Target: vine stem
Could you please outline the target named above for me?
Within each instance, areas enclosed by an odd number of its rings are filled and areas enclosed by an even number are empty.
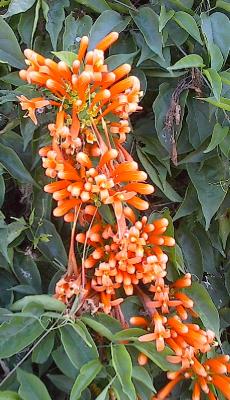
[[[82,259],[82,287],[84,290],[85,282],[85,269],[84,265],[86,253],[86,250],[87,242],[95,217],[98,210],[98,207],[97,207],[93,215],[92,219],[90,223],[89,228],[86,233],[86,235],[84,245]]]
[[[54,323],[39,339],[32,347],[27,353],[18,363],[8,374],[1,382],[0,385],[1,388],[5,382],[14,374],[19,366],[23,364],[23,363],[27,358],[33,351],[37,346],[37,345],[41,343],[44,338],[52,331],[57,324],[60,318],[58,318]]]

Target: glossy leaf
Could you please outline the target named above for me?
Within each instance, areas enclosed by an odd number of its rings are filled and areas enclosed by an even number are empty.
[[[15,151],[8,147],[7,147],[0,143],[0,161],[6,170],[16,179],[20,182],[33,184],[34,182],[33,178],[27,170],[18,156]]]
[[[166,358],[167,356],[172,354],[172,352],[169,348],[165,348],[162,352],[158,352],[154,343],[148,342],[150,343],[142,343],[137,341],[132,346],[145,354],[152,362],[158,366],[164,371],[173,370],[173,365],[168,362]]]
[[[172,66],[167,68],[169,69],[167,70],[178,70],[182,69],[198,67],[202,67],[204,66],[204,62],[201,56],[200,56],[196,54],[191,54],[183,57]]]
[[[12,0],[10,3],[10,4],[7,11],[4,16],[4,18],[10,17],[10,16],[21,13],[26,11],[30,8],[32,7],[36,0]]]
[[[191,36],[202,45],[203,42],[202,41],[200,34],[199,29],[195,20],[191,15],[183,11],[179,11],[177,12],[176,12],[173,18],[180,27],[187,31],[190,35]]]
[[[0,207],[2,207],[4,201],[5,195],[5,184],[4,179],[2,175],[0,175]]]
[[[220,97],[220,101],[217,101],[214,97],[210,97],[201,99],[221,109],[228,111],[230,111],[230,100],[226,98],[222,97]]]
[[[222,127],[219,123],[217,123],[214,128],[214,130],[212,136],[211,141],[204,153],[207,153],[211,151],[215,148],[224,140],[227,135],[229,131],[229,129],[226,125],[226,127]]]
[[[9,322],[5,323],[0,326],[0,357],[4,359],[16,354],[35,341],[44,331],[47,325],[44,320],[41,325],[41,322],[34,318],[30,317],[17,316],[12,318]],[[38,317],[42,314],[42,309],[40,310],[37,308],[33,310],[34,316]]]
[[[40,364],[45,363],[52,351],[54,344],[55,335],[54,331],[51,331],[35,348],[33,351],[32,356],[32,362]]]
[[[228,55],[230,46],[228,34],[230,26],[230,22],[228,17],[223,13],[215,12],[210,15],[203,13],[201,15],[201,27],[207,43],[207,46],[210,50],[210,46],[213,44],[220,49],[225,60]]]
[[[62,241],[53,223],[45,219],[41,221],[39,219],[35,219],[35,222],[33,226],[36,233],[36,237],[40,238],[39,237],[43,235],[47,236],[48,240],[46,241],[39,240],[37,244],[37,248],[47,257],[49,261],[54,262],[58,262],[62,270],[65,270],[65,266],[67,265],[67,255]]]
[[[93,2],[90,0],[75,0],[76,2],[80,4],[88,7],[92,10],[98,13],[101,13],[107,10],[110,10],[111,8],[106,1],[107,0],[94,0]]]
[[[164,28],[169,20],[174,16],[175,12],[176,11],[172,10],[166,11],[166,9],[164,5],[162,5],[161,8],[159,19],[159,32],[161,32]]]
[[[24,255],[16,253],[14,260],[14,266],[13,264],[14,271],[21,284],[26,284],[30,285],[36,289],[37,293],[41,293],[41,279],[39,271],[35,262],[32,258],[32,257],[28,255]]]
[[[17,311],[21,310],[25,307],[31,303],[35,303],[41,306],[43,306],[44,309],[52,311],[63,312],[66,308],[65,304],[55,298],[48,295],[43,294],[41,295],[29,296],[25,296],[25,297],[15,302],[11,307],[12,311]]]
[[[118,12],[108,10],[103,12],[102,13],[97,19],[93,25],[90,34],[89,50],[91,50],[108,34],[113,31],[116,31],[116,27],[124,21]]]
[[[63,25],[65,17],[65,13],[64,8],[69,6],[69,0],[56,0],[49,3],[49,10],[47,16],[46,29],[50,35],[51,42],[54,50],[56,50],[57,45],[58,37]]]
[[[134,366],[132,370],[132,377],[137,380],[141,382],[153,393],[157,392],[156,391],[153,385],[151,377],[144,367],[138,366]]]
[[[208,229],[211,220],[213,216],[218,209],[224,198],[226,193],[221,183],[223,179],[223,166],[219,158],[216,158],[214,162],[214,159],[205,161],[202,168],[197,164],[188,164],[187,167],[188,173],[197,192],[199,201],[201,205],[206,222],[206,229]]]
[[[137,13],[135,12],[131,12],[132,17],[135,23],[138,27],[142,33],[145,39],[147,44],[153,52],[157,54],[160,58],[163,58],[162,47],[162,37],[159,31],[159,18],[158,16],[151,8],[147,7],[142,7]]]
[[[77,375],[78,371],[74,366],[67,355],[62,345],[60,345],[57,349],[52,352],[52,357],[59,370],[73,381],[75,380]]]
[[[97,359],[90,361],[86,364],[80,369],[80,373],[77,378],[75,382],[71,391],[70,398],[70,400],[77,400],[81,399],[81,394],[90,384],[98,374],[102,368],[102,366],[101,362]]]
[[[225,0],[217,0],[216,5],[216,7],[223,9],[229,12],[230,12],[230,5],[228,1],[229,0],[223,1]]]
[[[17,370],[17,378],[20,383],[19,393],[23,400],[51,400],[51,398],[44,384],[38,377],[19,368]]]
[[[176,221],[178,219],[191,214],[198,209],[199,205],[199,204],[196,191],[193,185],[190,184],[187,189],[184,197],[183,201],[177,211],[173,219],[173,221]]]
[[[87,35],[88,35],[92,26],[92,19],[89,15],[84,15],[83,17],[76,20],[72,14],[70,14],[66,17],[65,22],[65,29],[63,35],[63,50],[66,51],[70,50],[73,46],[75,46],[77,42],[82,36]]]
[[[124,345],[118,344],[120,345],[111,345],[112,364],[115,370],[119,380],[124,392],[130,400],[133,400],[136,396],[136,392],[133,384],[131,379],[132,375],[132,365],[131,358],[129,354]]]
[[[202,285],[195,281],[190,288],[186,288],[185,292],[193,299],[194,303],[194,309],[199,315],[206,329],[209,329],[215,332],[216,336],[219,337],[219,328],[220,324],[218,312],[211,299],[206,289]]]
[[[205,74],[209,81],[211,85],[214,96],[219,102],[220,98],[222,90],[222,83],[220,75],[219,75],[215,69],[213,69],[209,68],[209,69],[203,71],[204,75]]]
[[[94,347],[89,347],[78,333],[71,324],[66,325],[60,328],[61,338],[62,343],[67,354],[70,360],[75,367],[79,369],[88,362],[93,360],[98,357],[97,351],[95,351]]]
[[[17,40],[12,29],[10,27],[4,20],[1,15],[0,18],[0,61],[5,63],[9,63],[12,66],[18,68],[22,68],[25,66],[24,62],[24,58]]]
[[[0,400],[21,400],[19,396],[16,392],[10,391],[6,390],[8,391],[0,391]]]
[[[189,272],[200,279],[203,275],[203,262],[200,244],[199,245],[199,240],[192,234],[190,230],[185,227],[184,227],[178,231],[178,235],[177,239],[182,250],[183,256],[184,254],[185,263]]]
[[[86,325],[90,327],[102,336],[106,337],[110,340],[112,340],[113,334],[118,332],[121,330],[121,326],[119,322],[114,318],[102,313],[98,313],[97,315],[93,316],[84,316],[83,315],[82,320]]]

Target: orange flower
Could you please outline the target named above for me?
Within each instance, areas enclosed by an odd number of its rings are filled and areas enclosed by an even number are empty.
[[[167,319],[166,318],[161,316],[156,312],[153,316],[154,332],[150,333],[140,336],[138,340],[142,342],[155,341],[156,341],[156,347],[159,352],[163,351],[165,347],[165,339],[168,339],[170,336],[170,330],[166,329],[164,325],[167,321]]]
[[[50,101],[45,99],[42,97],[35,98],[31,99],[27,99],[25,96],[21,95],[22,96],[17,96],[17,97],[20,102],[23,111],[24,110],[28,110],[28,114],[24,115],[24,117],[30,117],[36,126],[37,124],[36,110],[44,107],[50,104]]]

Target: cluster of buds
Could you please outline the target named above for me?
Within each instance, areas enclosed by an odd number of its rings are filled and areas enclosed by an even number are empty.
[[[142,94],[138,77],[128,75],[132,66],[124,64],[111,71],[105,62],[105,51],[118,39],[117,32],[112,32],[97,44],[96,49],[88,50],[89,42],[88,37],[82,37],[76,58],[71,65],[46,58],[29,49],[25,50],[27,69],[19,72],[20,78],[38,87],[43,96],[28,100],[24,95],[19,97],[22,109],[27,111],[25,117],[29,117],[37,124],[37,112],[47,106],[56,110],[56,120],[49,124],[50,144],[39,150],[46,176],[53,180],[43,188],[58,203],[53,212],[55,217],[63,217],[65,221],[72,224],[72,230],[67,273],[57,282],[55,297],[71,307],[74,297],[78,298],[78,315],[86,309],[86,304],[93,304],[95,310],[101,309],[106,313],[110,313],[124,322],[120,304],[126,296],[136,294],[142,302],[146,316],[131,317],[130,324],[146,329],[146,334],[141,335],[138,340],[142,342],[155,342],[157,351],[162,352],[167,345],[172,351],[172,355],[167,356],[168,362],[178,365],[177,372],[168,372],[169,383],[153,398],[159,400],[166,399],[177,383],[185,379],[193,379],[193,400],[200,400],[202,391],[211,400],[215,399],[215,386],[230,400],[230,384],[227,375],[229,371],[229,356],[219,356],[212,359],[205,357],[214,344],[214,333],[203,329],[190,319],[198,317],[193,308],[193,302],[183,290],[191,285],[191,275],[188,274],[169,284],[166,277],[168,256],[165,252],[167,247],[174,246],[175,240],[167,235],[168,219],[160,218],[150,222],[146,216],[137,219],[137,212],[147,210],[150,204],[142,196],[151,195],[155,190],[147,181],[147,173],[139,170],[137,164],[124,146],[127,135],[130,131],[129,114],[142,109],[138,104]],[[139,364],[144,365],[148,360],[145,354],[141,353],[138,358]],[[109,223],[103,217],[105,208],[111,217],[113,222]],[[82,250],[81,257],[75,257],[75,245]]]

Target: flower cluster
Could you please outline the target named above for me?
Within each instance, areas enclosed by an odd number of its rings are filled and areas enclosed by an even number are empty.
[[[95,310],[101,309],[106,313],[110,313],[124,322],[120,306],[124,298],[134,293],[141,299],[145,315],[131,318],[130,324],[144,328],[148,332],[137,339],[142,342],[155,342],[157,351],[162,352],[166,346],[172,349],[172,355],[166,357],[170,363],[178,365],[178,371],[168,373],[169,383],[153,398],[160,400],[166,399],[177,383],[185,379],[193,379],[193,400],[200,400],[202,391],[211,399],[216,399],[215,386],[226,398],[230,399],[229,366],[229,357],[220,355],[213,358],[207,356],[214,344],[214,332],[204,330],[192,320],[198,317],[193,309],[194,303],[185,293],[187,287],[191,286],[191,275],[187,274],[173,283],[168,283],[166,267],[168,259],[164,249],[175,244],[174,238],[167,236],[168,219],[164,218],[149,221],[146,216],[138,217],[137,212],[148,210],[149,204],[144,197],[153,193],[155,188],[147,182],[147,173],[139,170],[137,164],[125,147],[126,135],[130,133],[129,115],[141,109],[138,104],[142,94],[138,77],[128,75],[131,69],[130,65],[124,64],[111,71],[105,62],[105,51],[118,39],[117,32],[112,32],[97,44],[95,49],[89,51],[89,37],[82,37],[76,59],[69,66],[63,61],[56,62],[44,57],[29,49],[25,50],[27,69],[20,71],[20,78],[39,87],[41,97],[28,99],[24,96],[19,97],[22,109],[27,111],[25,117],[29,117],[37,124],[37,110],[47,106],[54,110],[55,118],[48,126],[51,143],[39,150],[46,176],[53,180],[43,188],[58,203],[53,212],[55,217],[61,217],[72,226],[67,272],[56,285],[56,298],[71,306],[74,298],[78,297],[78,314],[85,310],[86,300],[90,301]],[[149,360],[142,352],[137,359],[142,366]],[[76,246],[82,256],[76,255]]]

